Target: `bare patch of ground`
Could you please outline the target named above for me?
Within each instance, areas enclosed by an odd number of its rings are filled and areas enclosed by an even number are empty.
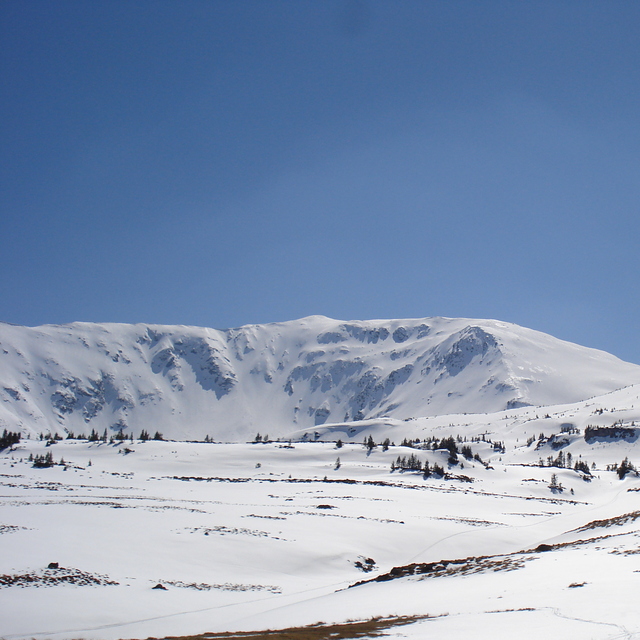
[[[241,584],[226,583],[222,584],[194,583],[187,583],[180,581],[171,581],[163,580],[159,583],[163,585],[168,585],[179,588],[186,588],[201,591],[217,590],[237,592],[256,591],[267,591],[276,594],[282,593],[278,587],[271,585]]]
[[[369,638],[383,635],[384,631],[394,627],[406,625],[430,618],[430,616],[401,616],[403,617],[375,618],[368,621],[354,622],[348,622],[341,624],[327,625],[320,623],[308,626],[283,629],[279,630],[268,630],[257,632],[244,632],[212,634],[204,634],[192,636],[169,637],[162,640],[349,640],[359,638]]]
[[[462,559],[448,560],[426,563],[414,563],[404,566],[394,567],[387,573],[379,575],[374,578],[354,583],[351,587],[358,586],[370,582],[382,582],[409,576],[419,576],[423,578],[433,578],[446,576],[467,575],[490,571],[512,571],[522,568],[526,561],[535,559],[534,554],[519,553],[500,556],[469,557]]]
[[[629,522],[633,522],[640,517],[640,511],[636,511],[611,518],[593,521],[579,528],[572,530],[575,531],[583,531],[591,529],[608,527],[616,525],[620,526]]]
[[[21,574],[8,574],[0,575],[0,588],[15,587],[45,587],[56,586],[62,584],[71,584],[79,586],[115,585],[120,584],[109,579],[108,576],[91,573],[72,568],[53,568],[49,569],[43,569]]]
[[[27,528],[25,527],[14,525],[8,525],[0,524],[0,535],[3,534],[11,533],[16,532],[22,530],[27,530]]]

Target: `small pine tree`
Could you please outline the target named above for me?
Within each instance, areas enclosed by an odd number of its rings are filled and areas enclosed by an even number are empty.
[[[340,469],[341,465],[341,462],[340,457],[337,457],[335,465],[335,470],[336,470]]]
[[[338,439],[336,443],[336,449],[339,449],[343,447],[343,443],[341,439]]]
[[[580,471],[587,475],[591,476],[591,471],[589,466],[587,462],[580,460],[579,460],[575,462],[574,468],[576,471]]]
[[[153,440],[160,441],[164,440],[163,435],[158,431],[156,431],[153,437]]]
[[[562,492],[564,488],[562,484],[558,482],[558,480],[557,476],[554,472],[551,477],[551,481],[549,485],[549,489],[550,488],[552,492]]]
[[[629,461],[627,457],[626,457],[617,468],[616,470],[618,475],[621,480],[629,473],[637,473],[635,468],[633,464]]]

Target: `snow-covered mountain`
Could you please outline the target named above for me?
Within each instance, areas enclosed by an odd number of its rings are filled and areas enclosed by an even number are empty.
[[[574,402],[640,382],[640,366],[624,362],[609,354],[565,342],[539,332],[500,321],[438,318],[341,322],[318,315],[291,322],[248,326],[226,330],[179,326],[72,323],[31,328],[0,323],[0,428],[19,429],[28,434],[72,431],[77,434],[122,429],[137,436],[142,429],[177,439],[202,439],[206,434],[216,440],[234,441],[253,437],[257,431],[276,437],[317,425],[385,417],[398,419],[459,413],[486,413],[529,405],[547,405]]]

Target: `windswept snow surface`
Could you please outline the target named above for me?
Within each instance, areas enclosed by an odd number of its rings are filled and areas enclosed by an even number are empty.
[[[568,343],[529,329],[498,321],[441,318],[348,322],[315,316],[290,322],[223,330],[178,326],[102,324],[79,323],[31,328],[0,324],[0,427],[33,435],[41,433],[82,434],[123,431],[137,435],[144,429],[176,439],[202,439],[207,435],[217,441],[245,441],[258,431],[276,438],[297,429],[383,417],[399,419],[447,414],[493,412],[515,407],[573,402],[640,382],[640,367],[620,360],[608,354]]]

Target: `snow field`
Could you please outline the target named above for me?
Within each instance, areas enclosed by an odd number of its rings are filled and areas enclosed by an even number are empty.
[[[478,449],[494,469],[470,463],[448,469],[454,475],[466,474],[473,480],[422,478],[421,474],[389,472],[392,460],[413,450],[397,446],[368,452],[360,443],[337,448],[331,443],[214,444],[148,441],[110,445],[65,440],[47,448],[42,441],[25,440],[13,451],[0,454],[0,479],[2,483],[0,575],[43,574],[50,562],[116,581],[119,585],[0,586],[0,638],[41,638],[107,640],[282,627],[395,614],[442,616],[387,632],[393,637],[427,637],[427,633],[486,638],[517,632],[520,637],[625,637],[623,633],[640,633],[640,620],[632,599],[640,584],[640,518],[574,531],[587,524],[638,510],[640,481],[600,470],[592,482],[584,482],[576,472],[513,463],[534,456],[529,447],[492,453],[489,445],[479,442]],[[482,571],[474,564],[466,574],[446,569],[436,576],[418,575],[348,587],[406,564],[498,555]],[[34,470],[26,457],[50,452],[68,466]],[[576,543],[543,552],[518,554],[542,544]],[[553,494],[548,486],[553,471],[567,489]],[[443,460],[441,452],[415,451],[421,459]],[[365,573],[355,564],[375,560],[372,571]],[[598,452],[598,466],[615,452]],[[160,582],[167,590],[151,589]]]

